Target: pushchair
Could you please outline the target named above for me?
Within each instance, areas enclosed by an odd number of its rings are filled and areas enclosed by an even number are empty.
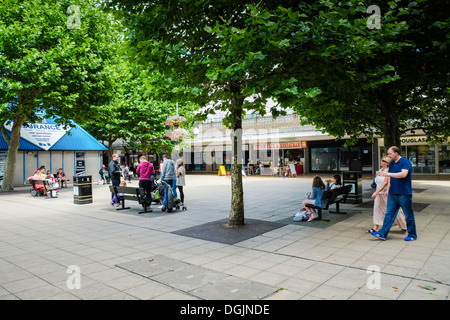
[[[172,187],[164,181],[160,180],[160,184],[155,181],[156,189],[154,195],[162,205],[161,211],[166,211],[170,213],[174,210],[178,210],[182,209],[183,211],[187,210],[187,206],[181,206],[181,200],[174,196]]]

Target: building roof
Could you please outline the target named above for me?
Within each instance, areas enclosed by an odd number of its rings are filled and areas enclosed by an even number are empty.
[[[100,151],[107,150],[106,147],[76,123],[72,122],[70,130],[57,139],[53,144],[49,144],[42,148],[37,141],[32,142],[24,139],[22,133],[19,144],[19,150],[30,151],[36,150],[61,151],[71,151],[75,150],[90,151]],[[0,137],[0,150],[8,149],[8,145],[1,134]],[[47,125],[57,125],[53,118],[46,118],[42,122]],[[52,136],[54,133],[49,130],[45,131],[45,125],[40,129],[46,132],[47,136]],[[6,126],[8,135],[11,136],[10,130]]]

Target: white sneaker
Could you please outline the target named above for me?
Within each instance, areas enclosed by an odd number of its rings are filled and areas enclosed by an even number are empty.
[[[316,213],[311,213],[309,218],[308,221],[309,222],[317,218],[318,218],[318,214]]]

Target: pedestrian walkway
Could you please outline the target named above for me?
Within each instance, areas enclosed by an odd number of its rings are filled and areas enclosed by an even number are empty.
[[[225,228],[230,206],[230,177],[224,176],[191,174],[186,176],[185,199],[188,210],[165,214],[153,206],[153,212],[139,215],[140,208],[137,202],[129,201],[130,210],[118,210],[109,204],[111,196],[107,185],[93,185],[93,204],[74,205],[72,188],[62,189],[56,199],[32,198],[27,187],[22,187],[11,193],[0,193],[0,299],[115,300],[119,299],[202,300],[228,299],[233,300],[376,300],[448,300],[450,296],[450,197],[450,181],[413,180],[418,241],[403,242],[405,235],[394,227],[387,241],[381,241],[365,233],[372,225],[370,177],[363,178],[363,205],[345,204],[340,207],[348,215],[323,214],[331,221],[293,222],[292,218],[311,186],[312,175],[289,179],[273,177],[244,177],[244,190],[246,226],[241,229]],[[137,180],[133,180],[128,186],[137,186]]]

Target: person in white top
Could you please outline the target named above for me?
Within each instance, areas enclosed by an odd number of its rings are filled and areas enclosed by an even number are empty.
[[[176,173],[176,182],[180,195],[180,199],[181,201],[180,206],[184,206],[184,195],[183,188],[185,185],[185,172],[184,163],[182,159],[178,159],[176,162],[177,166]]]
[[[384,219],[387,209],[387,197],[385,192],[388,188],[389,181],[390,177],[381,175],[380,172],[388,171],[389,167],[390,157],[384,156],[381,161],[381,169],[376,173],[375,182],[377,186],[375,191],[370,198],[374,199],[373,216],[373,225],[372,229],[368,230],[367,233],[373,232],[377,232],[383,224]],[[406,230],[406,218],[401,208],[393,225],[398,225],[403,232],[407,231]]]

